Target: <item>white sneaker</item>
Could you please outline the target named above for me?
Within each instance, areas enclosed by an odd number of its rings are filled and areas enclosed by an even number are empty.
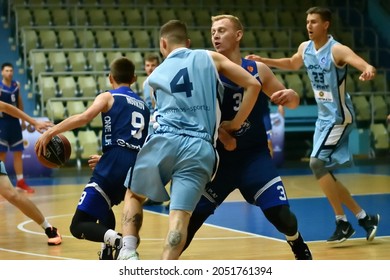
[[[139,255],[136,251],[123,248],[122,248],[119,253],[117,260],[139,260]]]

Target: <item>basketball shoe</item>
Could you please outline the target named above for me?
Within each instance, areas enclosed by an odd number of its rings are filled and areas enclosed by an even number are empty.
[[[355,231],[351,225],[348,221],[344,221],[340,220],[336,222],[336,229],[332,236],[326,241],[329,243],[340,243],[346,241],[347,239],[355,234]]]
[[[62,242],[62,238],[60,234],[57,229],[58,228],[53,227],[49,227],[45,229],[45,232],[48,237],[48,245],[60,245]]]
[[[28,186],[24,179],[21,179],[17,181],[16,186],[18,188],[22,190],[27,192],[28,193],[34,193],[35,191],[34,189]]]
[[[113,247],[111,245],[105,244],[103,249],[102,250],[98,252],[99,258],[99,260],[112,260],[114,259],[113,254]]]
[[[366,237],[367,241],[371,241],[375,238],[377,230],[377,227],[380,219],[380,215],[378,214],[374,215],[367,215],[365,218],[361,219],[358,220],[359,225],[365,229],[367,233]]]
[[[307,245],[303,240],[300,234],[299,235],[298,239],[291,241],[287,241],[287,242],[290,246],[294,254],[296,260],[312,260],[312,255]]]
[[[122,248],[119,253],[117,259],[118,260],[139,260],[139,254],[135,250],[131,250],[123,248]]]
[[[115,260],[117,259],[122,246],[122,238],[117,238],[115,241],[115,245],[113,246],[109,244],[105,244],[103,249],[102,250],[98,252],[99,258],[99,260]]]

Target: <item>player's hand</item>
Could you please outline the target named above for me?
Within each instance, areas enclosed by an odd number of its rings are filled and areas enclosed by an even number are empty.
[[[48,121],[37,121],[34,125],[35,129],[39,132],[42,133],[54,125],[52,122]]]
[[[35,144],[35,151],[38,157],[46,154],[46,147],[48,143],[49,143],[53,136],[50,134],[48,130],[42,134],[38,139]]]
[[[251,54],[244,57],[247,59],[252,60],[260,62],[262,62],[262,57],[257,55]]]
[[[372,66],[368,66],[370,67],[367,67],[365,71],[364,70],[360,76],[359,75],[359,80],[364,81],[366,81],[374,79],[376,74],[376,69]]]
[[[221,121],[220,128],[223,128],[227,133],[232,134],[241,128],[241,126],[236,127],[233,121],[223,121],[222,123]]]
[[[235,150],[237,146],[237,142],[235,137],[228,133],[224,128],[220,127],[219,126],[218,133],[218,137],[221,142],[224,146],[224,147],[227,151],[231,151]]]
[[[99,161],[101,157],[100,155],[91,155],[88,160],[88,164],[92,171],[93,169],[94,171],[94,169]]]
[[[282,89],[284,90],[280,90],[273,93],[270,98],[271,102],[272,102],[277,105],[285,106],[291,109],[295,108],[299,105],[300,99],[299,95],[293,90],[291,89]]]

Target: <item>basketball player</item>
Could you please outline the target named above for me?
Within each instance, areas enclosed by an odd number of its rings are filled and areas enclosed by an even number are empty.
[[[145,57],[144,64],[144,69],[147,76],[149,76],[160,63],[159,56],[156,54],[150,54]],[[152,95],[151,89],[145,80],[142,86],[143,88],[143,95],[144,99],[150,110],[151,115],[153,114],[154,110],[155,101]]]
[[[159,113],[157,130],[152,134],[139,153],[136,164],[126,183],[129,188],[126,194],[122,220],[124,245],[121,250],[118,259],[138,259],[137,247],[140,240],[139,232],[142,224],[143,215],[142,204],[146,196],[156,201],[170,201],[169,228],[163,248],[162,259],[178,259],[186,240],[188,223],[191,215],[206,185],[211,179],[216,160],[214,145],[219,122],[219,95],[218,91],[219,81],[217,70],[247,89],[247,93],[243,99],[240,109],[235,117],[221,124],[221,128],[228,132],[239,129],[251,110],[258,96],[261,86],[259,82],[243,69],[216,52],[204,50],[188,50],[190,43],[185,23],[177,20],[170,20],[160,28],[160,51],[165,59],[153,72],[147,80],[149,85],[153,88]],[[170,197],[166,191],[165,185],[172,179]]]
[[[206,190],[193,213],[189,223],[187,240],[185,248],[189,245],[196,232],[206,220],[226,198],[231,192],[238,188],[247,202],[257,206],[262,210],[265,216],[275,227],[279,231],[284,234],[296,258],[300,260],[308,260],[312,259],[311,253],[298,230],[298,224],[295,214],[291,211],[286,191],[268,148],[266,129],[263,120],[263,115],[269,105],[269,99],[277,104],[293,109],[299,105],[300,100],[299,96],[294,90],[285,88],[273,73],[267,65],[242,58],[240,51],[240,41],[244,35],[243,27],[239,19],[232,15],[219,15],[211,18],[212,23],[211,32],[211,37],[214,48],[237,65],[239,65],[260,81],[262,88],[254,108],[242,127],[233,136],[221,137],[216,148],[220,157],[220,163],[215,178],[206,186]],[[223,75],[220,76],[224,84],[224,98],[221,109],[222,113],[222,120],[227,120],[234,117],[241,105],[241,100],[245,98],[244,89]]]
[[[45,233],[48,237],[48,245],[60,245],[62,241],[59,231],[49,223],[35,204],[24,195],[19,193],[13,186],[6,172],[4,163],[0,159],[0,195],[23,212],[26,216],[30,218],[44,229]],[[27,122],[34,126],[37,131],[41,133],[53,124],[49,122],[41,122],[35,120],[16,107],[0,101],[0,112],[4,112],[13,117]]]
[[[153,125],[155,122],[154,111],[155,113],[155,101],[154,99],[152,90],[145,80],[143,84],[143,91],[144,99],[149,108],[150,112],[151,119],[150,120],[148,132],[149,134],[153,133],[154,129],[153,130]],[[158,55],[156,54],[149,54],[149,55],[145,57],[144,64],[144,69],[146,73],[148,77],[160,63],[160,59]],[[148,198],[144,202],[144,206],[156,205],[160,205],[163,203],[161,202],[157,202],[152,200]]]
[[[343,242],[356,232],[348,221],[342,206],[345,205],[356,217],[359,223],[367,232],[366,239],[371,242],[375,237],[380,216],[378,214],[368,215],[354,199],[347,188],[334,176],[332,170],[352,164],[352,158],[348,146],[349,135],[355,125],[355,115],[350,97],[346,90],[347,64],[351,65],[362,72],[359,79],[363,81],[371,80],[375,77],[376,69],[364,60],[348,47],[336,41],[328,32],[331,21],[331,12],[328,8],[318,7],[313,7],[307,10],[306,26],[310,40],[301,43],[296,53],[290,58],[271,59],[253,55],[247,57],[264,63],[270,66],[288,70],[297,70],[304,65],[310,78],[318,107],[318,117],[314,134],[313,148],[310,159],[310,167],[320,186],[330,203],[336,216],[336,229],[327,242],[334,243]]]
[[[44,133],[38,140],[35,148],[38,155],[45,152],[46,145],[54,135],[83,126],[91,121],[100,113],[104,124],[102,135],[102,148],[103,154],[93,169],[93,173],[81,196],[70,226],[70,230],[73,236],[79,239],[84,239],[95,242],[103,242],[100,254],[100,259],[115,259],[114,251],[119,252],[122,242],[122,236],[115,230],[116,222],[112,207],[122,202],[124,198],[126,190],[123,184],[128,170],[132,168],[138,153],[145,140],[150,116],[145,101],[130,89],[130,85],[135,81],[134,68],[133,62],[124,57],[113,60],[111,65],[109,79],[113,89],[98,95],[91,106],[84,112],[67,118]]]
[[[0,160],[4,162],[6,157],[6,154],[9,149],[13,154],[14,164],[14,168],[17,180],[16,187],[28,193],[33,193],[36,191],[26,183],[23,177],[23,163],[22,156],[24,148],[22,132],[26,127],[25,120],[20,121],[19,119],[9,115],[6,113],[0,113]],[[2,64],[2,80],[0,83],[0,100],[16,107],[23,111],[24,110],[22,97],[20,93],[20,85],[18,81],[13,80],[13,65],[7,62]]]
[[[150,120],[148,130],[149,134],[153,133],[154,129],[153,128],[153,124],[155,121],[154,113],[155,111],[155,101],[150,87],[145,80],[142,85],[143,89],[143,98],[147,105],[150,111]],[[144,62],[144,69],[147,76],[149,76],[160,63],[159,57],[157,54],[153,53],[146,56]],[[96,165],[100,158],[100,155],[90,155],[88,162],[90,168],[93,169]],[[147,198],[143,204],[144,206],[159,205],[163,204],[163,202],[157,202]]]

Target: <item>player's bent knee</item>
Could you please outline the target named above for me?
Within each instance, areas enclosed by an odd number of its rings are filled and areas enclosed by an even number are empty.
[[[263,211],[267,219],[275,226],[278,231],[286,235],[290,236],[294,235],[297,231],[298,229],[298,225],[297,220],[295,214],[291,211],[289,206],[287,205],[282,205],[278,206],[272,207]]]
[[[73,237],[74,237],[78,239],[83,239],[83,234],[82,232],[76,223],[72,222],[69,229],[70,229],[70,231]]]
[[[310,167],[313,173],[317,179],[319,179],[325,175],[329,173],[325,166],[325,162],[319,159],[315,158],[310,158]]]

